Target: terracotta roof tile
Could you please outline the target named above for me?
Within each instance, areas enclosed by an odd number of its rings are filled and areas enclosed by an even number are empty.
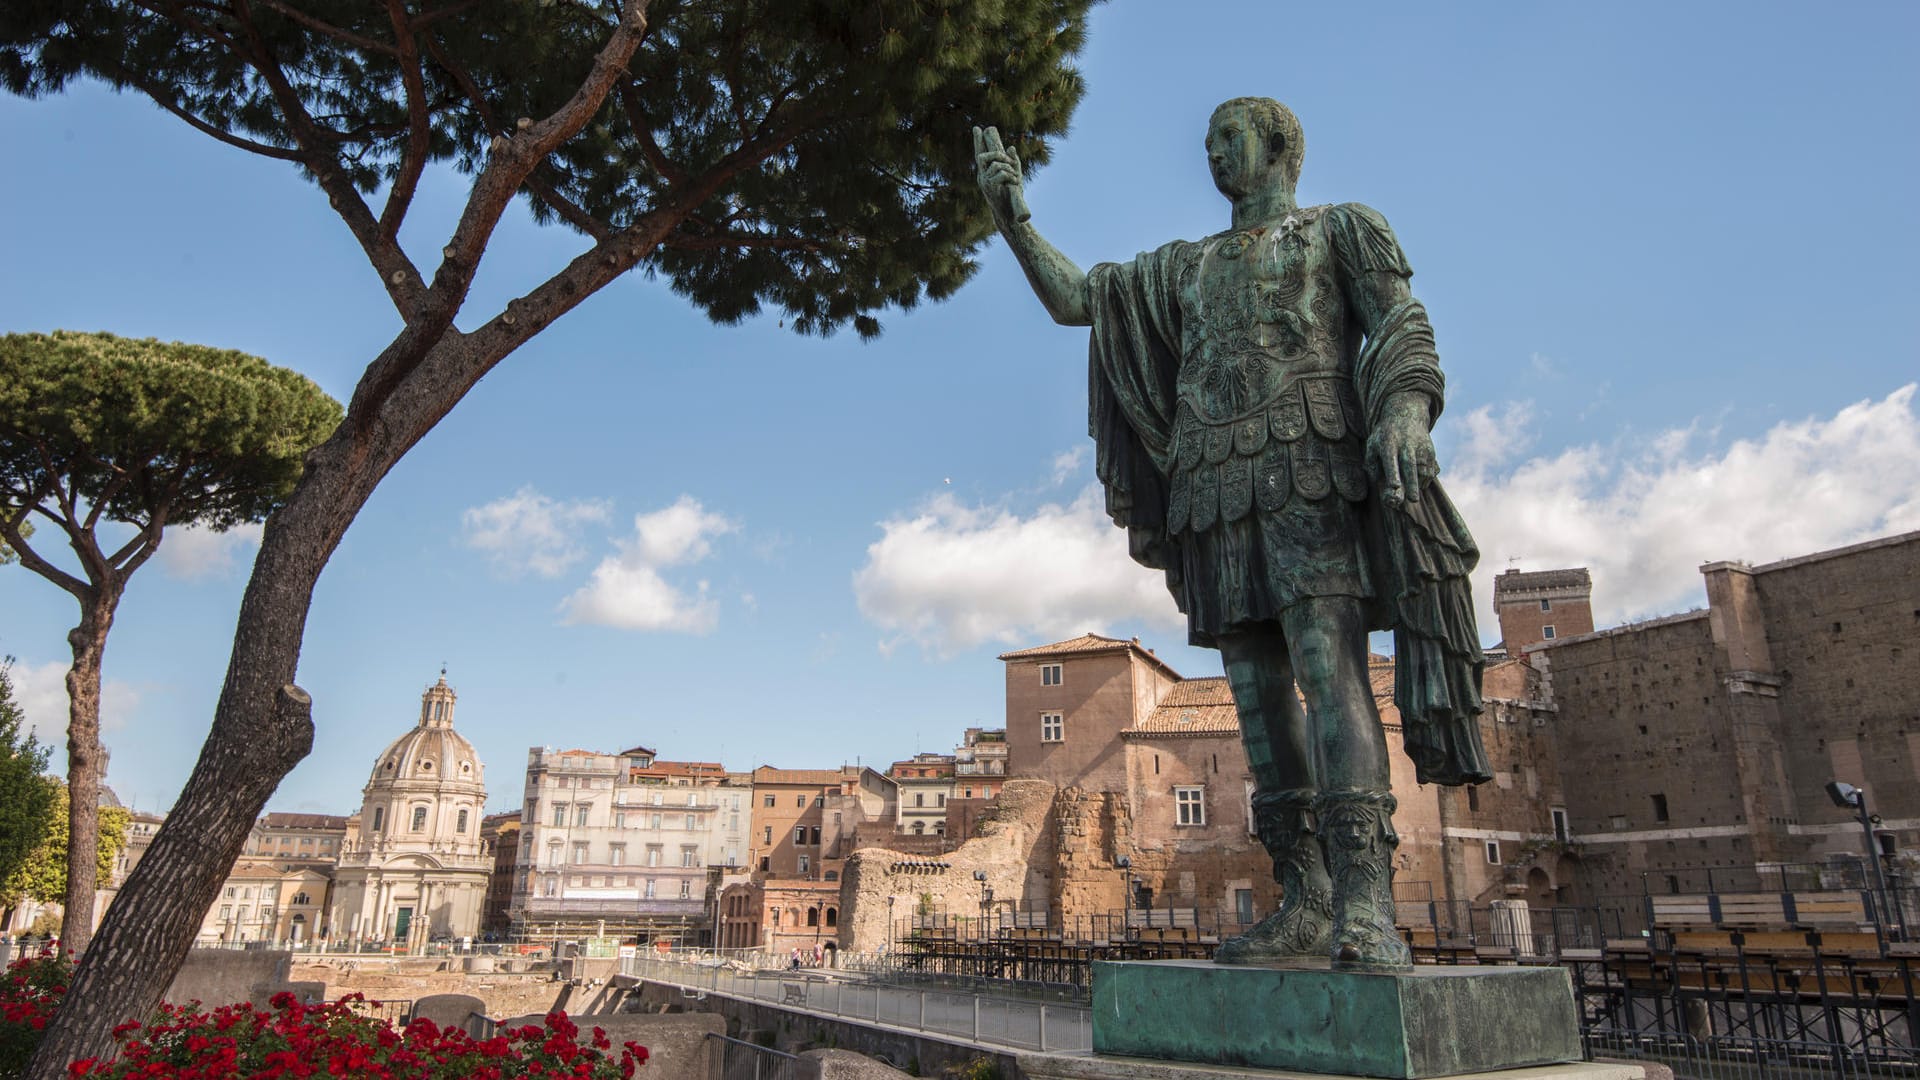
[[[1225,677],[1208,677],[1182,680],[1171,687],[1145,719],[1123,732],[1129,735],[1207,735],[1234,734],[1239,731],[1238,715]],[[1391,657],[1372,656],[1369,663],[1369,683],[1385,723],[1399,723],[1392,700],[1394,689],[1394,666]]]
[[[758,784],[784,784],[818,786],[836,786],[850,777],[840,769],[781,769],[771,766],[760,766],[753,771],[753,783]]]
[[[1539,589],[1576,587],[1591,588],[1591,578],[1588,568],[1575,568],[1528,572],[1510,570],[1496,575],[1494,585],[1496,601],[1502,593]]]
[[[1089,633],[1067,640],[1004,653],[997,658],[1003,660],[1045,656],[1120,651],[1136,647],[1136,641],[1111,638]]]

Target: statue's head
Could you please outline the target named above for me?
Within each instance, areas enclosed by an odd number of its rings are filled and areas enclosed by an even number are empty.
[[[1230,198],[1246,195],[1277,182],[1291,193],[1297,184],[1304,155],[1304,140],[1300,123],[1292,111],[1276,100],[1258,97],[1242,97],[1226,101],[1216,108],[1211,118],[1206,143],[1210,169],[1217,187]]]

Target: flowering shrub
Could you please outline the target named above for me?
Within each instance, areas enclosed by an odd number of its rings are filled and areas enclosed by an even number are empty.
[[[256,1010],[249,1002],[211,1009],[165,1005],[153,1023],[128,1022],[113,1031],[120,1052],[110,1060],[82,1060],[69,1066],[71,1078],[158,1078],[162,1080],[260,1080],[283,1077],[379,1078],[386,1080],[514,1080],[536,1078],[627,1079],[649,1057],[646,1048],[629,1041],[615,1059],[606,1033],[595,1027],[588,1046],[580,1045],[578,1027],[562,1012],[549,1013],[543,1025],[504,1030],[485,1040],[419,1018],[398,1031],[385,1021],[355,1013],[351,1004],[364,998],[356,994],[328,1004],[309,1006],[282,992],[271,999],[271,1011]],[[10,967],[8,984],[0,988],[0,1078],[22,1067],[65,985],[66,965],[46,958]]]
[[[0,1077],[11,1077],[21,1072],[40,1040],[40,1036],[65,990],[71,971],[71,963],[63,957],[45,952],[36,957],[22,958],[9,966],[0,982]]]

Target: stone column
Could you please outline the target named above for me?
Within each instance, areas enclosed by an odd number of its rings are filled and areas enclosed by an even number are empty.
[[[1527,901],[1519,899],[1493,900],[1489,905],[1491,928],[1495,944],[1514,948],[1516,956],[1531,956],[1535,954],[1535,949]]]

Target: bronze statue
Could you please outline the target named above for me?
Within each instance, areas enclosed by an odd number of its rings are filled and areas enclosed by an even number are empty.
[[[1224,963],[1323,957],[1342,967],[1404,968],[1411,954],[1395,929],[1391,876],[1396,838],[1385,737],[1368,679],[1368,631],[1395,630],[1396,694],[1407,750],[1423,783],[1474,784],[1490,777],[1476,727],[1482,662],[1467,579],[1478,553],[1461,518],[1440,488],[1429,430],[1443,403],[1443,382],[1425,309],[1409,292],[1410,266],[1383,217],[1359,203],[1299,208],[1294,199],[1304,148],[1298,118],[1277,100],[1238,97],[1214,110],[1205,145],[1215,185],[1232,203],[1231,228],[1197,242],[1175,241],[1126,263],[1103,263],[1085,273],[1037,233],[1025,208],[1019,159],[992,128],[975,130],[979,183],[1030,284],[1057,323],[1091,327],[1089,420],[1110,516],[1128,531],[1133,558],[1164,573],[1196,644],[1221,650],[1255,784],[1254,824],[1284,892],[1278,909],[1217,952]]]

